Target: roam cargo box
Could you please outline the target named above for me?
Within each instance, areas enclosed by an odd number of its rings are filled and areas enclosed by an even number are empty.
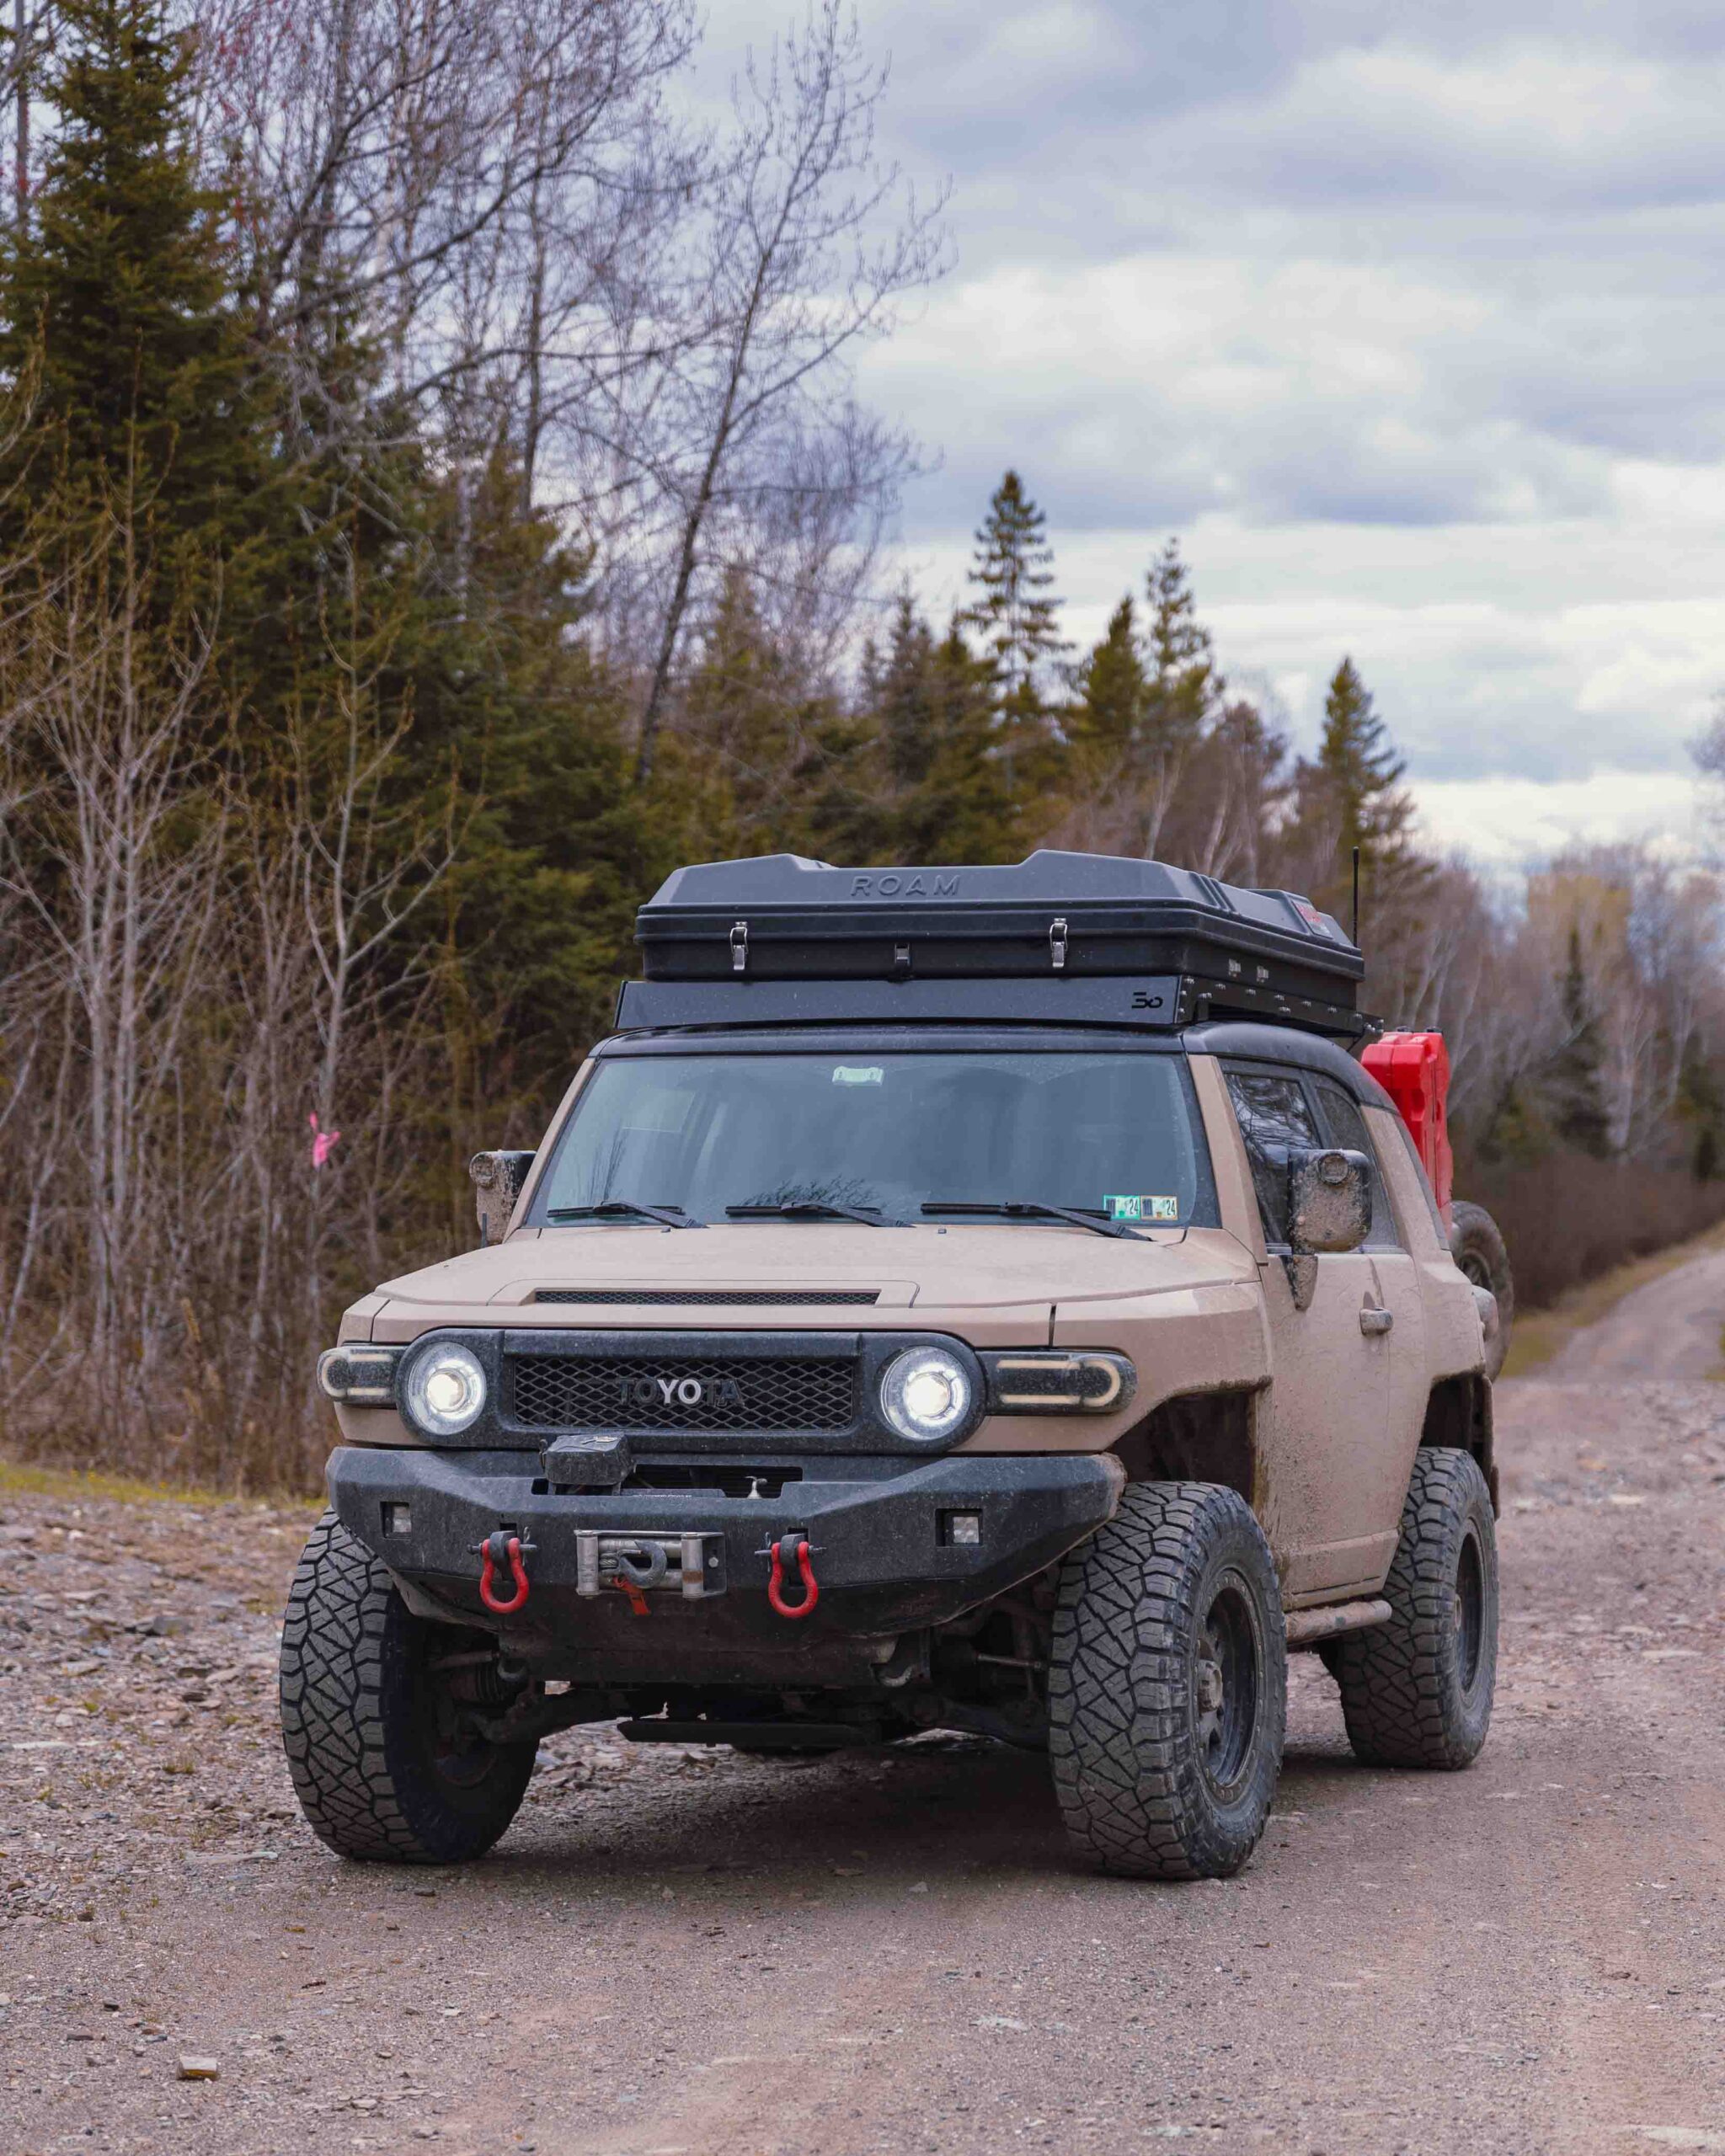
[[[680,868],[638,912],[646,980],[626,985],[617,1008],[619,1027],[958,1018],[1180,1027],[1225,1013],[1291,1023],[1352,1040],[1378,1030],[1356,1007],[1362,957],[1336,921],[1295,894],[1231,887],[1209,876],[1146,860],[1041,850],[1016,866],[846,869],[788,854]]]

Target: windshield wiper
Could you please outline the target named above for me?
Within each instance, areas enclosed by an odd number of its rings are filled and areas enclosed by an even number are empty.
[[[784,1201],[774,1203],[730,1204],[724,1209],[728,1218],[825,1219],[851,1220],[876,1227],[895,1224],[884,1219],[879,1208],[862,1208],[834,1202],[811,1199]]]
[[[666,1228],[703,1228],[707,1223],[690,1219],[680,1206],[649,1204],[625,1199],[612,1199],[589,1205],[547,1208],[547,1219],[553,1223],[586,1219],[639,1219],[651,1221]]]
[[[1130,1227],[1113,1220],[1100,1211],[1044,1203],[1033,1201],[974,1202],[964,1201],[926,1201],[920,1209],[925,1214],[1060,1219],[1115,1239],[1143,1240]]]

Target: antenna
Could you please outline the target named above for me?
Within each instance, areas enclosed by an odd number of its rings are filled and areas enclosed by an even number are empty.
[[[1352,939],[1358,948],[1359,942],[1360,912],[1360,847],[1356,843],[1352,849]]]

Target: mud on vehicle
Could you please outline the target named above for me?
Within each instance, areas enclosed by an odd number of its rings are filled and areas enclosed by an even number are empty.
[[[349,1310],[319,1372],[340,1426],[328,1499],[294,1581],[283,1636],[285,1744],[307,1817],[344,1855],[437,1863],[479,1855],[510,1824],[547,1732],[616,1718],[632,1740],[725,1742],[762,1754],[873,1743],[940,1726],[1046,1750],[1060,1812],[1080,1851],[1108,1871],[1173,1879],[1230,1874],[1262,1833],[1281,1759],[1288,1652],[1322,1650],[1362,1758],[1412,1768],[1465,1766],[1483,1742],[1492,1703],[1498,1611],[1490,1374],[1499,1334],[1489,1251],[1452,1256],[1441,1042],[1377,1033],[1356,1007],[1361,958],[1336,922],[1295,894],[1246,890],[1152,862],[1040,851],[1017,867],[843,870],[788,856],[681,870],[640,914],[645,976],[622,990],[615,1028],[576,1075],[538,1151],[476,1160],[481,1247],[382,1286]]]

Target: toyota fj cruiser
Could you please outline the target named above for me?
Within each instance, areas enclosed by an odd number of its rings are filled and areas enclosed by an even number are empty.
[[[548,1731],[618,1717],[628,1738],[808,1752],[953,1727],[1048,1751],[1060,1812],[1080,1851],[1111,1872],[1178,1879],[1234,1872],[1261,1835],[1281,1760],[1288,1651],[1317,1648],[1337,1680],[1355,1753],[1382,1765],[1464,1767],[1484,1742],[1493,1698],[1498,1613],[1490,1376],[1498,1303],[1451,1256],[1441,1041],[1376,1032],[1356,1008],[1360,956],[1334,921],[1292,894],[1247,890],[1152,862],[1041,851],[1017,867],[846,871],[788,856],[680,870],[639,916],[645,963],[534,1153],[478,1156],[480,1248],[386,1284],[350,1309],[319,1369],[342,1435],[286,1615],[280,1696],[287,1756],[307,1819],[350,1857],[442,1863],[479,1855],[510,1822]]]

